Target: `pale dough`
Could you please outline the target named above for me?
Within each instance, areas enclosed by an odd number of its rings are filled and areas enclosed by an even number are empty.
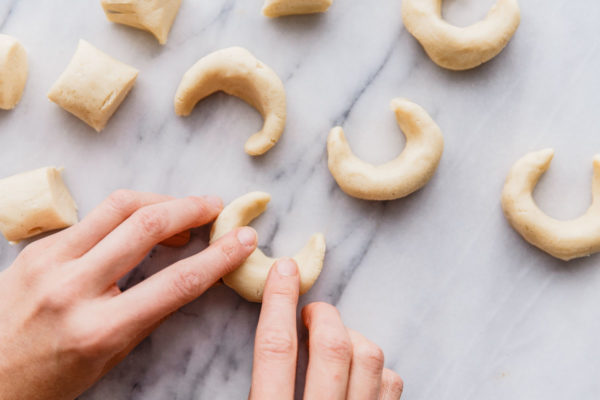
[[[321,13],[327,11],[332,4],[334,0],[266,0],[262,11],[265,16],[273,18],[283,16],[304,14]]]
[[[44,232],[71,226],[77,222],[77,207],[61,177],[61,170],[53,167],[47,167],[12,176],[0,180],[0,231],[8,241],[15,242],[37,235]]]
[[[406,138],[406,146],[402,153],[395,159],[383,165],[375,166],[360,159],[354,155],[346,139],[342,127],[336,127],[330,132],[327,145],[328,153],[328,165],[331,173],[342,190],[351,196],[367,200],[392,200],[407,196],[421,188],[431,179],[437,168],[443,153],[444,143],[443,137],[440,129],[423,108],[405,99],[398,98],[391,101],[391,108],[395,112],[397,121]]]
[[[133,86],[138,74],[138,70],[115,59],[102,52],[84,40],[80,40],[77,50],[66,69],[58,79],[48,93],[48,98],[79,118],[98,131],[102,130],[129,92]]]
[[[267,257],[260,249],[256,249],[238,269],[223,278],[224,283],[248,301],[255,302],[261,302],[265,284],[268,274],[276,259]],[[258,216],[264,212],[270,199],[270,195],[263,192],[251,192],[235,200],[224,208],[214,224],[211,233],[211,243],[215,241],[235,228],[247,225]],[[293,257],[298,265],[301,281],[300,294],[306,293],[314,284],[321,272],[326,248],[325,237],[319,233],[312,236],[306,246]]]
[[[264,118],[263,128],[248,139],[245,145],[245,150],[250,156],[262,155],[274,146],[281,136],[285,127],[286,117],[286,99],[284,85],[274,71],[257,59],[248,50],[238,47],[233,47],[220,50],[210,54],[201,59],[185,73],[175,95],[174,106],[176,114],[180,116],[188,116],[199,101],[219,91],[238,97],[256,108]]]
[[[140,29],[148,31],[154,35],[160,44],[165,44],[167,40],[169,32],[177,14],[181,4],[181,0],[102,0],[102,5],[108,20]]]
[[[573,220],[560,221],[550,217],[540,210],[533,199],[532,193],[539,179],[549,167],[554,154],[553,149],[546,149],[541,151],[530,153],[519,160],[512,168],[507,178],[502,194],[502,205],[505,216],[514,229],[528,242],[555,257],[567,261],[575,258],[587,256],[600,250],[600,155],[595,155],[593,163],[594,173],[592,189],[593,200],[591,205],[585,214]]]
[[[520,11],[517,0],[498,0],[485,19],[467,27],[462,28],[451,25],[442,19],[441,10],[442,0],[402,0],[402,15],[405,27],[421,44],[431,59],[441,67],[453,70],[464,70],[473,68],[492,59],[501,52],[511,39],[520,24]]]
[[[4,34],[0,34],[0,109],[8,110],[12,109],[17,105],[21,98],[26,84],[28,73],[28,65],[26,52],[22,44],[12,37]]]

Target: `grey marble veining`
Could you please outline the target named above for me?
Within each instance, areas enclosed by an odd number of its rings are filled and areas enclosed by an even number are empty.
[[[150,34],[107,22],[98,1],[48,0],[0,1],[0,31],[17,37],[29,52],[30,76],[22,102],[14,111],[0,113],[0,177],[47,165],[64,165],[66,180],[84,215],[113,190],[122,187],[176,195],[216,193],[227,201],[256,188],[274,195],[268,211],[255,224],[263,247],[273,255],[292,254],[317,230],[325,233],[329,248],[323,275],[301,303],[322,300],[337,304],[347,325],[364,333],[384,349],[388,367],[397,370],[406,381],[405,399],[596,399],[600,394],[600,259],[596,256],[564,264],[527,245],[504,221],[498,198],[509,167],[528,151],[554,146],[558,153],[535,194],[540,206],[552,216],[571,219],[589,205],[592,158],[600,149],[599,77],[600,57],[599,1],[521,0],[522,23],[512,42],[495,60],[475,70],[460,73],[443,70],[432,63],[402,25],[399,0],[337,0],[326,15],[268,20],[260,14],[262,0],[184,0],[167,44],[161,48]],[[244,399],[250,383],[253,337],[260,307],[245,302],[223,286],[213,290],[175,314],[81,399]],[[356,154],[371,162],[386,162],[400,152],[404,142],[388,103],[397,96],[409,98],[426,108],[444,131],[446,148],[439,170],[427,187],[404,200],[374,204],[349,198],[340,191],[327,170],[325,144],[329,128],[342,123]],[[289,105],[286,132],[277,146],[263,157],[252,159],[242,151],[245,139],[262,125],[261,116],[241,101],[220,94],[201,102],[189,118],[175,117],[172,97],[183,73],[204,54],[231,45],[244,46],[276,71],[285,83]],[[46,92],[68,63],[80,37],[141,71],[136,85],[104,131],[99,134],[46,99]],[[208,231],[200,229],[186,250],[157,249],[122,284],[126,288],[179,258],[204,248]],[[467,25],[484,16],[494,0],[445,0],[444,13],[452,23]],[[0,243],[0,269],[9,265],[21,248]]]

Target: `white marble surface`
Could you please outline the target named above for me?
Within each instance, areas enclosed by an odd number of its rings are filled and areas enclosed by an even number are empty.
[[[479,69],[458,74],[437,68],[402,26],[399,0],[337,0],[327,15],[268,20],[260,15],[261,0],[184,0],[167,45],[161,48],[149,34],[106,22],[98,0],[5,0],[0,3],[0,31],[18,37],[29,51],[30,76],[22,103],[13,111],[0,113],[0,177],[54,163],[66,167],[65,178],[84,215],[114,189],[122,187],[179,195],[213,193],[229,200],[254,188],[269,191],[274,196],[269,211],[255,224],[265,250],[281,256],[295,251],[315,230],[326,233],[329,249],[320,281],[301,302],[323,300],[337,304],[347,325],[364,333],[384,348],[388,366],[399,372],[406,381],[405,399],[596,399],[600,394],[600,259],[596,256],[565,264],[527,245],[506,223],[500,209],[499,196],[505,175],[514,161],[529,151],[553,146],[558,151],[553,165],[535,193],[542,208],[555,217],[570,218],[582,213],[590,202],[591,159],[600,148],[600,103],[598,75],[600,68],[599,1],[522,0],[522,23],[513,41],[499,57]],[[246,397],[250,379],[252,342],[259,306],[244,302],[227,288],[218,288],[178,312],[81,399],[230,399]],[[445,133],[446,149],[438,173],[425,189],[406,199],[387,203],[369,203],[349,198],[338,189],[326,167],[325,139],[332,125],[342,123],[357,154],[375,163],[391,159],[401,150],[403,140],[387,104],[395,96],[405,96],[426,107]],[[243,45],[279,73],[287,88],[289,121],[282,141],[264,157],[253,159],[243,153],[244,140],[262,124],[259,114],[242,102],[220,94],[200,104],[189,119],[175,117],[172,106],[174,92],[184,71],[204,54],[231,45]],[[80,37],[141,71],[135,87],[103,133],[97,133],[46,99],[45,93],[70,60]],[[183,251],[159,249],[131,275],[125,285],[131,285],[172,261],[205,247],[206,230],[199,230],[192,244]],[[443,7],[449,21],[463,25],[476,21],[486,13],[494,0],[446,0]],[[9,265],[20,248],[0,243],[0,269]]]

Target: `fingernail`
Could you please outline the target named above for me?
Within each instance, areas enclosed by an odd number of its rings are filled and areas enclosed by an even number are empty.
[[[237,237],[240,243],[245,246],[252,246],[256,244],[256,233],[253,228],[248,227],[244,227],[239,230],[237,234]]]
[[[223,207],[223,203],[221,199],[219,197],[215,196],[203,196],[202,199],[212,206],[214,208],[218,209],[222,209]]]
[[[295,276],[297,273],[297,268],[296,264],[293,260],[289,259],[285,258],[287,259],[282,259],[277,262],[277,270],[280,275],[285,276]]]

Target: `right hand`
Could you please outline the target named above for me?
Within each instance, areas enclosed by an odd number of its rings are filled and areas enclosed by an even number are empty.
[[[302,317],[309,334],[309,361],[304,392],[304,399],[350,399],[397,400],[402,396],[403,382],[399,375],[388,369],[384,369],[384,355],[380,348],[359,333],[345,327],[336,308],[324,303],[312,303],[302,309]],[[294,399],[298,343],[296,327],[296,315],[299,293],[299,273],[295,262],[290,259],[282,259],[276,263],[270,272],[265,288],[261,313],[256,334],[252,383],[249,400],[289,400]]]

